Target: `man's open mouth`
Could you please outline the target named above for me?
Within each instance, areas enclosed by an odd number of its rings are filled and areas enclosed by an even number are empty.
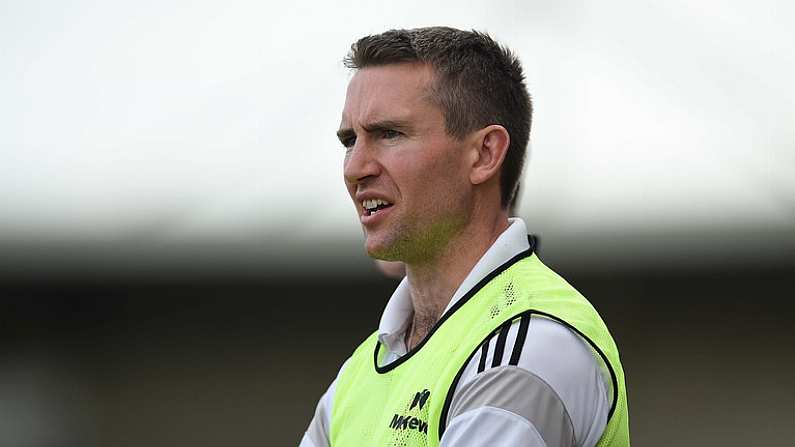
[[[368,200],[363,200],[362,204],[364,211],[364,216],[369,216],[378,212],[379,211],[392,206],[392,204],[383,200],[379,199],[372,199]]]

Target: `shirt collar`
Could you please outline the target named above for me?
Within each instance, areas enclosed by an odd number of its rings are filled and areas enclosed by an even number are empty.
[[[515,256],[529,248],[526,226],[522,218],[509,218],[509,225],[477,262],[453,295],[444,312],[446,312],[480,281],[495,269]],[[413,310],[407,278],[404,277],[388,301],[381,318],[378,331],[380,342],[390,351],[402,356],[407,351],[404,340],[404,335],[413,314]]]

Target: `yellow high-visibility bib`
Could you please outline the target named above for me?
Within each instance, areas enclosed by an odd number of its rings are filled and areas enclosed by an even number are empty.
[[[387,365],[378,366],[385,350],[374,333],[357,348],[337,382],[330,425],[330,442],[332,447],[437,446],[445,429],[452,396],[463,369],[485,341],[505,324],[527,314],[541,315],[555,320],[575,331],[588,342],[610,371],[613,395],[607,425],[596,447],[629,447],[628,412],[624,375],[617,348],[605,324],[590,303],[568,283],[540,261],[531,248],[491,273],[443,315],[424,340],[404,356]]]

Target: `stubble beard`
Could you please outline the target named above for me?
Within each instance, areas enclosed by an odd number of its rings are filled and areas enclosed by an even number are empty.
[[[461,216],[454,216],[450,215],[441,218],[434,222],[428,223],[415,218],[403,222],[388,230],[376,247],[368,248],[368,255],[376,259],[387,261],[397,261],[409,264],[422,264],[431,262],[447,251],[450,242],[459,234],[466,223],[466,219]],[[365,235],[369,239],[370,235]]]

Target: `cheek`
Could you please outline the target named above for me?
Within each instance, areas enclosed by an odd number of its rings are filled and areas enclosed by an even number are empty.
[[[445,152],[434,158],[427,161],[424,175],[427,182],[435,184],[438,187],[442,187],[449,192],[449,188],[456,188],[460,186],[464,175],[461,168],[461,160],[455,157],[455,153]]]
[[[447,160],[437,160],[428,161],[415,169],[407,171],[411,187],[406,193],[412,195],[416,204],[421,208],[429,212],[449,207],[456,201],[458,194],[463,186],[456,171],[456,167],[451,165]]]
[[[436,161],[424,159],[416,159],[412,160],[406,160],[400,172],[403,188],[406,194],[412,194],[415,199],[425,199],[428,194],[433,193],[438,189],[441,171]]]
[[[405,151],[396,151],[390,154],[389,166],[391,166],[390,173],[402,194],[417,204],[424,203],[439,203],[441,198],[455,196],[464,185],[466,173],[462,171],[462,164],[457,147],[446,142],[434,141],[425,141],[416,145]]]

